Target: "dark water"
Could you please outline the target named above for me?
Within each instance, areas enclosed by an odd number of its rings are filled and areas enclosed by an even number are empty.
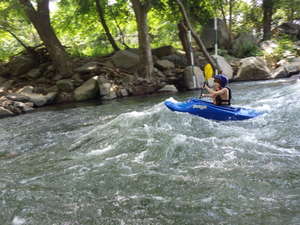
[[[281,80],[265,82],[235,83],[231,85],[234,95],[234,103],[240,106],[253,108],[267,113],[252,120],[232,122],[217,122],[186,114],[172,112],[163,106],[163,101],[171,97],[181,101],[198,93],[194,92],[174,95],[162,95],[118,100],[102,104],[86,104],[79,107],[49,108],[37,112],[0,120],[0,225],[46,224],[57,225],[98,224],[105,225],[196,224],[251,224],[300,225],[300,81],[285,82]]]

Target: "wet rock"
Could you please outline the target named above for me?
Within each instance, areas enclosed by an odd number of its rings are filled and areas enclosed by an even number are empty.
[[[178,92],[177,88],[173,85],[165,85],[164,87],[158,90],[158,92]]]
[[[29,101],[34,103],[34,105],[39,107],[45,105],[50,104],[54,99],[57,94],[56,92],[51,92],[45,95],[33,93],[33,89],[35,89],[31,86],[25,86],[25,87],[19,90],[18,92],[19,94],[27,96],[29,99]]]
[[[98,82],[99,86],[99,95],[100,95],[102,99],[107,100],[115,99],[117,96],[116,91],[116,87],[112,84],[108,82],[101,83],[104,81],[100,81]]]
[[[285,64],[276,69],[272,74],[271,78],[275,79],[280,78],[284,78],[292,76],[292,75],[300,73],[300,62],[299,62],[295,61],[297,62],[287,63]]]
[[[67,103],[74,102],[75,99],[74,98],[73,93],[65,92],[59,92],[54,100],[54,102],[59,104],[62,103]]]
[[[15,115],[14,114],[14,113],[7,109],[1,106],[0,107],[0,118],[11,116]]]
[[[74,97],[76,101],[82,101],[96,98],[99,94],[98,80],[98,76],[94,76],[94,77],[88,80],[79,87],[75,89],[74,93]]]

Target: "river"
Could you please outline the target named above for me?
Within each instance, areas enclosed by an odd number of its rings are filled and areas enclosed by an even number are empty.
[[[261,116],[246,121],[216,122],[187,114],[172,112],[165,107],[163,101],[172,97],[178,100],[183,100],[198,94],[198,92],[188,92],[176,94],[159,94],[147,97],[130,97],[100,104],[96,102],[72,105],[41,108],[36,112],[0,120],[0,225],[88,225],[92,224],[107,225],[159,225],[244,224],[300,225],[300,81],[273,80],[269,81],[234,83],[230,85],[233,92],[233,104],[266,112]]]

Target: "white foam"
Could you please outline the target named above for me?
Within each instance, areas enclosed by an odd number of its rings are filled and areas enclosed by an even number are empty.
[[[13,218],[12,225],[22,225],[26,223],[26,220],[23,218],[16,216]]]
[[[105,148],[103,149],[94,150],[90,152],[87,154],[88,156],[101,155],[112,150],[112,146],[110,145]]]

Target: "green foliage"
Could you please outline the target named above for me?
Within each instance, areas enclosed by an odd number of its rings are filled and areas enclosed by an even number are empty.
[[[291,40],[289,36],[285,35],[281,35],[281,37],[277,38],[276,41],[278,45],[278,47],[274,49],[274,51],[272,54],[273,58],[276,58],[276,60],[279,60],[288,56],[288,55],[292,55],[296,56],[297,54],[297,50],[295,47],[293,40]]]
[[[25,16],[22,9],[19,4],[18,4],[13,0],[9,0],[5,1],[0,1],[0,60],[5,61],[9,60],[10,57],[24,50],[23,46],[16,40],[16,37],[21,41],[27,46],[36,46],[39,42],[39,38],[37,38],[37,34],[35,30],[29,22]]]
[[[95,0],[49,0],[57,3],[57,10],[51,13],[51,24],[59,38],[70,54],[78,56],[88,56],[101,55],[109,53],[113,50],[99,21],[99,17],[96,10]],[[23,48],[9,32],[13,33],[23,42],[27,45],[33,46],[40,43],[37,33],[24,14],[17,0],[0,1],[0,60],[6,60],[11,56],[23,50]],[[140,0],[144,3],[151,3],[151,9],[148,14],[149,33],[151,37],[151,47],[158,47],[164,45],[172,45],[176,47],[181,47],[178,37],[177,25],[182,19],[178,6],[175,0]],[[119,47],[124,48],[123,42],[130,47],[138,47],[136,23],[132,7],[129,0],[99,0],[104,10],[105,18],[111,32]],[[242,1],[234,0],[233,11],[232,29],[234,34],[247,31],[255,33],[259,37],[261,36],[262,26],[262,8],[261,1],[256,0],[248,1]],[[221,9],[225,10],[226,18],[228,18],[229,12],[228,0],[182,0],[183,5],[184,4],[195,30],[199,30],[204,23],[215,15],[222,19]],[[273,26],[292,19],[300,18],[300,0],[273,0],[276,7],[273,18]],[[285,50],[295,51],[291,45],[291,40],[281,37],[278,41],[280,47],[274,52],[278,57],[283,56]],[[257,46],[249,43],[244,43],[242,51],[243,56],[262,55]]]
[[[242,46],[241,45],[240,51],[237,56],[238,57],[242,58],[243,57],[257,56],[262,55],[262,53],[259,48],[257,44],[253,44],[255,43],[249,41],[245,41]]]

